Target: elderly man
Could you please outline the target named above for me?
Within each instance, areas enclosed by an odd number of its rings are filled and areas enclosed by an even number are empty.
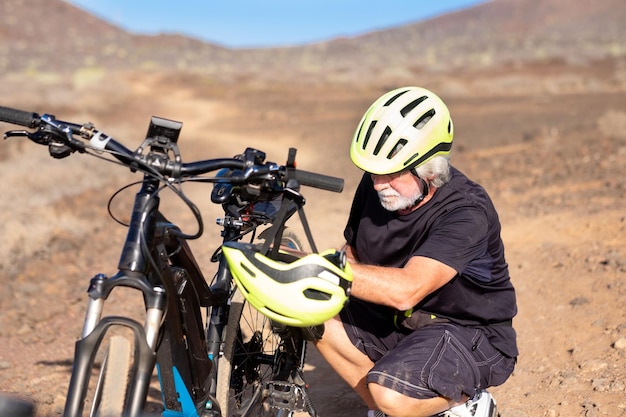
[[[439,415],[481,417],[495,415],[495,402],[485,388],[503,383],[513,371],[518,353],[512,320],[516,313],[516,298],[505,259],[498,215],[486,191],[450,165],[449,158],[453,140],[453,125],[448,108],[437,95],[420,87],[405,87],[388,92],[375,101],[362,118],[351,142],[350,159],[365,172],[356,191],[345,231],[347,253],[352,265],[353,281],[350,304],[336,317],[325,323],[325,332],[316,345],[323,356],[341,377],[353,387],[370,409],[369,416],[411,417]]]

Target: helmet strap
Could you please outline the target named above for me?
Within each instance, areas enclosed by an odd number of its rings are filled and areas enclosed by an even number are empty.
[[[413,208],[414,207],[421,203],[429,193],[429,186],[427,182],[422,178],[419,176],[415,168],[411,168],[410,171],[412,174],[420,180],[422,187],[422,192],[421,196],[419,196],[413,204]]]

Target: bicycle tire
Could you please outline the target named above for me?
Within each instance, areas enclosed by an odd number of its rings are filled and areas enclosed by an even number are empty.
[[[280,335],[274,332],[269,319],[250,306],[239,291],[235,291],[231,301],[228,323],[236,323],[235,327],[228,324],[225,330],[223,353],[219,360],[217,376],[217,399],[221,407],[221,416],[226,417],[253,417],[285,416],[289,417],[293,414],[283,409],[270,407],[265,401],[265,383],[275,378],[276,363],[256,363],[256,354],[265,354],[265,356],[278,358],[281,353],[277,351],[282,345],[282,339]],[[282,237],[281,244],[295,250],[303,251],[301,242],[297,235],[291,229],[285,229]],[[239,373],[236,378],[241,378],[241,372],[248,374],[238,382],[243,385],[235,389],[231,380],[234,371]],[[241,371],[241,366],[250,367],[247,371]],[[250,359],[241,358],[242,354]],[[255,375],[249,379],[250,374]],[[242,349],[245,344],[247,348]]]
[[[110,338],[105,359],[96,390],[92,409],[90,415],[96,417],[118,417],[123,414],[126,397],[126,391],[129,381],[129,370],[131,359],[131,342],[125,337],[116,335]]]

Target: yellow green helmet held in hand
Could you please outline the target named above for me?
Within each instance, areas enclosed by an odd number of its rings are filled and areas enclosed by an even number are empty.
[[[253,245],[237,242],[228,242],[221,247],[238,288],[249,303],[256,309],[274,321],[294,327],[303,327],[319,325],[338,314],[347,302],[352,280],[352,270],[346,262],[342,268],[330,260],[336,251],[330,250],[320,254],[310,254],[291,262],[274,261],[258,252]]]
[[[393,90],[383,95],[373,103],[363,116],[351,142],[350,156],[356,166],[367,172],[381,175],[394,173],[420,166],[435,156],[449,154],[452,146],[453,138],[453,125],[448,108],[439,97],[427,89],[409,86]]]

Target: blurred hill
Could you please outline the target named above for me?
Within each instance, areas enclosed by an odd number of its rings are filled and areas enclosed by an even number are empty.
[[[442,72],[516,66],[532,63],[563,63],[580,65],[626,57],[626,6],[622,0],[605,0],[593,2],[582,2],[575,0],[493,0],[468,9],[424,21],[360,36],[286,48],[229,49],[179,35],[142,36],[129,33],[61,0],[3,0],[0,4],[0,73],[69,71],[83,68],[130,69],[171,69],[201,71],[216,77],[255,78],[276,78],[313,76],[336,80],[365,76],[404,78],[425,72]]]

